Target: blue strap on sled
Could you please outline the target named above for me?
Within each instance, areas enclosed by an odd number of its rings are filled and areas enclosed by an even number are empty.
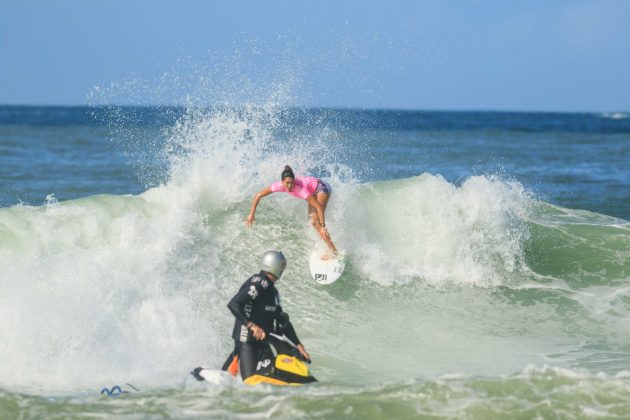
[[[129,391],[123,391],[121,387],[117,385],[116,385],[109,389],[106,387],[101,390],[100,394],[102,395],[106,395],[112,397],[117,397],[123,394],[129,393]],[[136,391],[140,391],[132,385],[128,383],[124,384],[130,387]]]

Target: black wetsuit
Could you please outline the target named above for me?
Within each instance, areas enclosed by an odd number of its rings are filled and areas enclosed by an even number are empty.
[[[228,303],[228,307],[236,318],[232,336],[235,341],[235,352],[239,357],[239,366],[242,378],[245,379],[273,362],[273,354],[267,340],[263,341],[256,340],[246,325],[251,321],[263,329],[268,337],[270,332],[282,332],[296,345],[301,344],[286,314],[282,311],[279,293],[268,277],[262,272],[251,277],[243,283],[238,292]]]

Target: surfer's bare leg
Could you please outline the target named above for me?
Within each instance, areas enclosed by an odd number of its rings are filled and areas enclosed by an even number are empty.
[[[316,209],[312,206],[308,204],[308,216],[312,225],[318,234],[320,230],[320,225],[319,220]],[[325,212],[330,196],[330,193],[319,192],[316,197],[317,200],[321,206],[323,211]],[[339,254],[335,246],[332,241],[329,237],[323,237],[322,239],[324,240],[332,252],[332,256]],[[328,255],[324,255],[323,259],[327,259],[332,257]]]

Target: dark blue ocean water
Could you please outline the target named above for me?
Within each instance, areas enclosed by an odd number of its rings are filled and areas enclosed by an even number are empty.
[[[277,111],[272,130],[280,141],[290,143],[296,140],[322,138],[335,148],[334,159],[351,167],[360,182],[411,177],[426,172],[441,175],[451,182],[458,183],[472,175],[493,174],[519,181],[540,199],[566,207],[592,211],[630,220],[630,115],[622,113],[602,114],[592,113],[451,112],[336,109],[287,109]],[[183,107],[27,107],[1,106],[0,111],[0,205],[5,207],[20,203],[40,206],[51,193],[60,201],[101,193],[116,194],[136,194],[168,180],[168,172],[164,149],[173,125],[187,113]]]

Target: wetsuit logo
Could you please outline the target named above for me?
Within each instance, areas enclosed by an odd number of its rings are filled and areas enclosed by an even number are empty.
[[[262,368],[266,368],[271,364],[271,360],[268,358],[258,362],[256,369],[258,371],[262,369]]]
[[[242,325],[241,327],[240,336],[240,338],[239,336],[241,342],[247,342],[248,334],[248,330],[246,326]]]
[[[251,285],[249,291],[248,290],[248,295],[250,295],[252,299],[256,299],[256,298],[258,295],[258,293],[254,285]]]

